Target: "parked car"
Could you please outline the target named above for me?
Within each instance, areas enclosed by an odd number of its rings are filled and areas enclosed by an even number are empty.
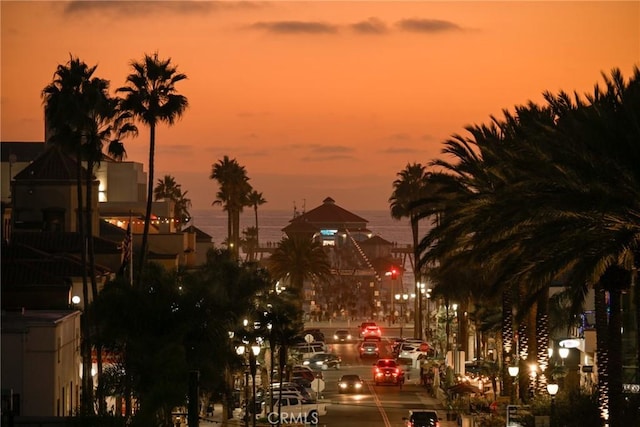
[[[373,374],[373,378],[375,385],[384,384],[390,384],[402,386],[404,382],[404,373],[397,363],[394,359],[379,359],[375,365],[374,363]]]
[[[339,369],[341,362],[341,357],[335,354],[331,353],[318,353],[313,356],[307,360],[303,361],[303,365],[308,367],[314,370],[320,369],[321,370],[326,370],[330,368]]]
[[[409,417],[402,417],[406,427],[439,427],[440,425],[438,414],[435,410],[428,410],[419,409],[415,410],[409,410]]]
[[[427,343],[404,342],[400,345],[398,354],[397,355],[397,359],[402,363],[412,364],[413,368],[417,366],[417,362],[423,358],[427,357],[429,351],[429,347]]]
[[[352,336],[348,329],[339,329],[334,332],[334,333],[333,337],[335,342],[349,342],[352,340]]]
[[[300,360],[304,360],[308,359],[314,355],[319,353],[323,353],[327,351],[327,348],[324,342],[314,342],[310,343],[296,344],[292,349],[292,352],[297,353]]]
[[[314,380],[317,376],[317,375],[312,369],[307,366],[294,366],[291,371],[291,378],[304,378],[310,382]]]
[[[374,341],[363,341],[360,345],[359,349],[359,353],[361,358],[366,357],[373,357],[378,358],[380,355],[380,351],[378,343]]]
[[[364,388],[364,382],[359,375],[355,374],[346,374],[341,377],[338,382],[338,387],[339,393],[360,393]]]

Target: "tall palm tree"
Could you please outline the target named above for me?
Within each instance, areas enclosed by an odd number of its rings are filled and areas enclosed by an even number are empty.
[[[228,214],[228,241],[231,251],[237,258],[239,253],[240,237],[240,214],[245,206],[247,206],[247,198],[252,189],[245,168],[238,163],[236,159],[231,159],[225,155],[222,160],[213,165],[210,178],[217,181],[219,185],[219,190],[214,204],[221,204]]]
[[[619,298],[622,289],[628,286],[629,275],[616,274],[611,278],[610,269],[630,270],[635,264],[634,257],[640,242],[637,212],[640,198],[637,142],[640,138],[640,73],[636,67],[633,78],[627,84],[616,69],[610,78],[605,76],[606,90],[597,87],[585,102],[576,96],[545,94],[547,106],[541,109],[533,104],[516,108],[515,115],[506,114],[505,123],[499,123],[498,128],[506,137],[498,144],[489,144],[490,140],[475,138],[480,154],[465,155],[456,167],[469,167],[468,158],[480,159],[481,166],[476,173],[458,177],[458,183],[475,183],[487,176],[493,176],[491,188],[473,187],[475,196],[450,207],[443,216],[443,221],[452,237],[438,242],[438,247],[428,248],[436,233],[421,241],[430,258],[459,248],[472,248],[478,259],[488,258],[499,272],[498,287],[527,284],[521,288],[518,317],[529,319],[528,324],[533,330],[539,306],[536,302],[545,294],[551,280],[561,279],[573,288],[576,302],[581,303],[589,287],[595,286],[598,347],[599,394],[603,417],[610,415],[611,425],[621,425],[619,417],[622,412],[619,348],[621,326]],[[535,358],[538,348],[544,345],[544,331],[540,331],[528,348],[529,357]],[[611,315],[607,321],[606,293],[609,297]],[[438,238],[447,234],[438,229]]]
[[[81,243],[80,254],[82,265],[87,265],[87,241],[92,230],[86,225],[91,223],[91,217],[87,215],[90,211],[91,199],[92,173],[82,169],[82,161],[92,144],[94,138],[101,139],[103,135],[97,130],[99,123],[105,116],[109,99],[107,91],[108,82],[93,76],[97,66],[90,67],[79,59],[72,56],[66,64],[58,66],[52,82],[44,88],[42,94],[45,107],[45,115],[50,136],[48,142],[58,146],[64,151],[72,154],[76,161],[77,201],[78,208],[76,213],[77,221],[76,230],[79,234]],[[83,413],[93,413],[93,387],[91,373],[91,348],[88,279],[88,272],[92,272],[93,268],[83,269],[83,297],[85,308],[82,318],[83,391],[81,404]],[[83,175],[86,179],[87,191],[86,207],[82,193]],[[95,277],[91,279],[94,299],[98,290],[95,284]]]
[[[429,190],[427,178],[428,174],[425,166],[419,163],[415,163],[406,165],[405,169],[398,173],[398,177],[393,184],[393,192],[389,199],[392,218],[399,220],[408,216],[412,233],[413,245],[413,258],[416,262],[414,265],[414,287],[417,297],[414,302],[415,323],[414,332],[414,338],[421,338],[423,333],[422,322],[422,295],[418,283],[421,283],[421,272],[419,268],[416,268],[419,255],[418,247],[419,239],[419,222],[420,218],[419,211],[422,205],[417,202],[425,198],[426,194]]]
[[[321,244],[306,237],[295,237],[283,238],[267,261],[267,268],[275,281],[286,281],[287,288],[292,287],[291,292],[301,308],[304,296],[303,289],[305,280],[312,280],[320,282],[328,280],[331,274],[331,267],[328,257]]]
[[[255,219],[256,237],[256,243],[259,248],[259,237],[258,214],[258,207],[268,202],[264,197],[262,193],[255,190],[252,190],[248,195],[247,200],[249,204],[254,210]]]
[[[132,61],[131,65],[133,72],[126,77],[127,85],[116,90],[124,94],[122,105],[123,110],[131,112],[137,120],[150,128],[149,160],[149,168],[147,190],[146,210],[141,253],[139,258],[140,272],[145,264],[148,250],[148,238],[151,216],[154,176],[155,157],[156,127],[158,123],[165,123],[171,126],[182,116],[188,106],[188,101],[186,97],[177,93],[176,84],[188,77],[184,74],[177,72],[177,67],[171,64],[171,59],[160,59],[157,52],[152,55],[145,54],[141,62]],[[136,282],[139,286],[140,273]]]

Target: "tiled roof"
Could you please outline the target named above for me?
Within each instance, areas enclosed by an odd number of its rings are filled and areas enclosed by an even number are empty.
[[[320,231],[318,227],[312,224],[303,217],[302,216],[291,220],[289,225],[282,229],[282,231],[289,233],[293,232],[298,233],[306,233],[313,234]]]
[[[208,234],[200,229],[192,225],[182,230],[183,233],[195,233],[196,235],[196,240],[199,241],[211,241],[212,237]]]
[[[365,227],[368,221],[365,219],[337,205],[333,199],[328,196],[323,202],[323,204],[309,211],[290,221],[291,222],[303,219],[312,224],[333,223],[352,224],[359,223],[361,227]]]
[[[9,162],[13,159],[13,162],[30,162],[34,160],[45,151],[47,145],[43,142],[22,142],[2,141],[0,145],[1,162]]]
[[[393,246],[393,243],[377,235],[374,236],[361,242],[360,241],[360,245],[384,245]]]
[[[71,157],[63,153],[61,149],[56,146],[50,146],[38,157],[29,165],[15,176],[15,181],[69,181],[76,182],[76,161]],[[81,168],[81,179],[86,180],[86,168]]]

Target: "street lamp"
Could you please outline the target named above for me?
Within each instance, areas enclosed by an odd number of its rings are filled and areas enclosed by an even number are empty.
[[[409,297],[409,295],[405,293],[406,294],[396,294],[395,296],[395,300],[397,300],[400,305],[400,338],[402,338],[403,334],[403,327],[405,318],[404,314],[404,310],[403,310]]]
[[[391,305],[390,324],[395,322],[395,309],[394,300],[395,284],[397,277],[398,272],[396,268],[394,267],[387,273],[391,278]]]
[[[512,404],[515,404],[518,399],[518,388],[517,379],[519,372],[519,366],[516,364],[508,367],[508,372],[509,374],[512,378],[513,385],[512,394]],[[517,364],[517,359],[516,358],[516,362]]]
[[[244,386],[245,392],[245,406],[244,423],[245,427],[248,427],[248,411],[249,407],[248,403],[249,399],[248,392],[248,381],[249,371],[245,362],[245,368],[244,372],[245,376]],[[246,349],[248,348],[241,344],[236,347],[236,352],[238,356],[246,356]]]
[[[249,359],[250,371],[252,378],[252,390],[253,394],[252,407],[252,426],[256,427],[256,416],[257,412],[256,407],[256,381],[257,365],[256,358],[259,354],[261,349],[259,345],[252,345],[249,354]]]
[[[554,423],[555,413],[555,397],[559,389],[559,385],[555,383],[550,383],[548,384],[547,385],[547,390],[549,394],[551,397],[551,407],[550,422],[550,426],[553,427]]]

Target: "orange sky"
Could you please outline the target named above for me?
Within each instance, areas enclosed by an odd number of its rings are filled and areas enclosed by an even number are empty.
[[[226,154],[245,166],[254,188],[269,201],[261,209],[287,209],[318,206],[327,195],[349,210],[387,209],[395,175],[411,162],[427,163],[440,155],[443,140],[455,133],[464,133],[464,125],[487,122],[491,116],[529,100],[540,101],[543,90],[588,92],[600,79],[600,74],[618,66],[628,78],[634,65],[640,65],[640,2],[443,2],[399,1],[145,2],[1,2],[1,137],[3,141],[37,141],[43,139],[41,90],[50,82],[57,65],[67,61],[70,53],[91,65],[98,65],[96,76],[110,80],[113,89],[123,85],[131,62],[157,50],[161,57],[170,57],[189,78],[176,86],[191,102],[184,118],[171,128],[162,125],[157,132],[156,179],[171,173],[189,194],[196,209],[209,207],[218,187],[208,178],[212,165]],[[125,141],[129,160],[145,163],[147,170],[148,132],[143,128],[138,138]]]

